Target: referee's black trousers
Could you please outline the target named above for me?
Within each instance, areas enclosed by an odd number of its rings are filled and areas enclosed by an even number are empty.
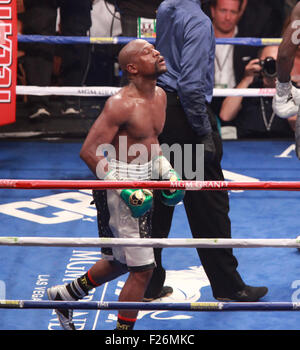
[[[184,205],[191,231],[194,238],[231,238],[231,224],[229,216],[229,199],[227,191],[186,191],[184,201]],[[237,270],[238,263],[233,254],[232,249],[226,249],[198,248],[197,252],[210,283],[214,297],[228,297],[238,291],[243,289],[245,285]],[[196,143],[195,136],[187,121],[185,114],[177,97],[173,94],[168,94],[168,101],[167,114],[165,126],[159,140],[161,144],[166,144],[170,146],[175,143],[182,145]],[[165,206],[160,200],[160,196],[156,193],[154,197],[154,205],[152,227],[152,238],[167,238],[170,231],[174,209],[174,207]],[[217,128],[217,124],[214,115],[209,111],[217,154],[214,161],[205,165],[204,170],[204,180],[209,180],[224,181],[221,165],[221,161],[223,152],[222,145],[222,141]],[[156,297],[160,292],[164,284],[166,273],[162,265],[162,249],[154,249],[157,267],[155,269],[147,290],[145,294],[146,298]],[[174,165],[173,160],[169,159],[173,167]],[[197,157],[194,152],[192,157]],[[183,171],[183,180],[185,180]]]

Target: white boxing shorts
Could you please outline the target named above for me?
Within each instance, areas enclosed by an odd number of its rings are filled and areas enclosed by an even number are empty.
[[[144,216],[137,218],[132,217],[130,210],[121,198],[117,190],[94,190],[93,193],[94,200],[97,210],[99,237],[129,238],[150,238],[151,234],[151,222],[152,210],[148,211]],[[140,271],[155,268],[155,262],[153,248],[145,247],[114,247],[110,248],[102,248],[102,257],[117,260],[118,262],[127,266],[129,270]],[[122,181],[144,181],[151,179],[151,162],[141,165],[124,163],[116,160],[110,160],[110,169],[116,172],[116,179]]]

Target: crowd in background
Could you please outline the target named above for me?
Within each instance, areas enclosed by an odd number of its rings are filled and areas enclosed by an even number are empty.
[[[137,21],[139,17],[155,19],[157,8],[163,0],[18,0],[19,33],[29,34],[102,37],[121,36],[137,37]],[[121,45],[82,45],[68,45],[26,44],[19,43],[18,85],[51,86],[55,85],[66,86],[119,86],[121,82],[117,61],[117,55]],[[216,38],[232,37],[280,38],[288,22],[291,11],[298,0],[201,0],[203,12],[212,20]],[[212,108],[219,121],[219,125],[223,138],[293,137],[296,116],[284,121],[273,114],[271,98],[213,98]],[[226,88],[275,87],[276,75],[272,74],[272,59],[267,68],[262,65],[272,58],[276,61],[277,47],[265,48],[242,45],[217,45],[215,64],[215,88]],[[29,120],[51,117],[51,103],[48,97],[26,96],[25,100],[29,110]],[[61,115],[81,115],[79,98],[63,97]],[[300,61],[296,58],[292,79],[296,86],[300,80]]]

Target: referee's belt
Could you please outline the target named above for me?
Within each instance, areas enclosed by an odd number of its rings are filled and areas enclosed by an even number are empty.
[[[178,92],[171,92],[165,91],[167,96],[168,102],[168,104],[175,105],[181,105],[180,99],[177,93]]]
[[[181,104],[180,99],[176,91],[172,92],[164,90],[166,93],[168,99],[168,103]],[[207,101],[205,102],[206,106],[210,106],[210,102],[209,104]]]
[[[170,92],[165,90],[167,97],[167,101],[168,105],[177,105],[182,107],[179,96],[178,96],[177,92]],[[214,131],[215,129],[215,132],[218,128],[216,116],[212,109],[211,110],[210,102],[209,104],[206,100],[207,113],[210,120],[211,125]]]

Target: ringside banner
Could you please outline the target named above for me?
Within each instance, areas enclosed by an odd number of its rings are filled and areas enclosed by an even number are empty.
[[[17,19],[16,2],[13,0],[0,0],[0,125],[10,124],[16,121],[16,90],[17,68]]]

